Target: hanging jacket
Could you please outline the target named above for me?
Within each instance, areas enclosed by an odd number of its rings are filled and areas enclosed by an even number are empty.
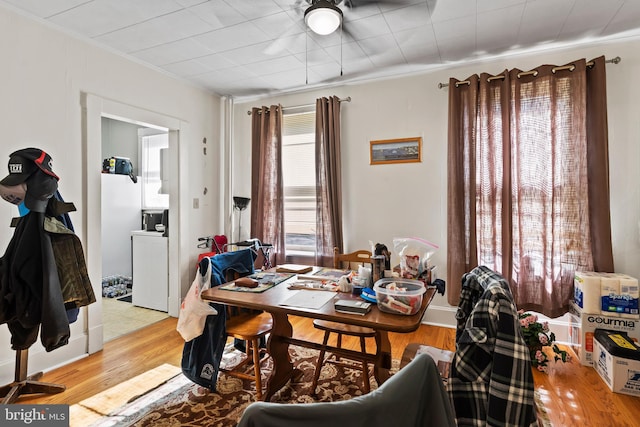
[[[0,293],[2,300],[0,315],[0,322],[7,323],[11,336],[12,349],[17,350],[28,349],[36,340],[41,325],[41,341],[47,352],[69,343],[70,330],[51,242],[48,234],[44,232],[44,213],[32,211],[19,219],[12,238],[2,259]]]
[[[208,388],[212,391],[216,391],[216,383],[223,352],[226,342],[226,305],[217,303],[210,303],[219,314],[207,316],[203,334],[184,344],[181,365],[182,371],[185,376],[195,383]],[[211,269],[211,287],[218,286],[227,282],[227,275],[233,272],[243,275],[253,274],[255,257],[250,248],[233,252],[227,252],[210,257],[204,257],[199,264],[200,274],[205,275],[207,267]]]
[[[58,239],[53,239],[53,247],[57,266],[59,271],[65,305],[69,322],[72,323],[76,321],[80,311],[80,307],[95,302],[95,296],[88,275],[81,244],[79,239],[74,235],[72,239],[67,238],[62,240],[73,240],[72,244],[63,245],[58,243]],[[53,217],[61,223],[68,231],[75,232],[69,213],[76,210],[74,203],[65,202],[58,190],[54,193],[47,206],[46,213],[48,217]],[[70,282],[74,284],[81,284],[86,294],[86,300],[75,293],[69,294],[70,287],[68,285]],[[77,271],[73,271],[74,265],[68,261],[75,258],[76,262]],[[68,253],[74,254],[68,257]]]
[[[53,251],[62,291],[64,302],[67,309],[72,308],[77,308],[88,305],[96,301],[92,286],[89,278],[82,247],[80,240],[75,233],[63,225],[63,223],[52,217],[46,217],[44,223],[44,229],[49,235],[51,239]]]
[[[456,316],[458,321],[455,356],[452,364],[447,388],[453,404],[458,426],[511,426],[516,427],[537,425],[534,398],[534,385],[529,351],[521,331],[516,307],[506,279],[484,266],[480,266],[463,276],[461,299]]]

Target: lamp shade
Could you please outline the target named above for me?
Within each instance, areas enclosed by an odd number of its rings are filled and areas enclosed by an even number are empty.
[[[250,198],[235,196],[233,197],[234,203],[234,209],[241,210],[239,211],[245,210],[248,205],[250,201]]]
[[[305,10],[305,22],[312,31],[320,35],[328,35],[335,31],[341,24],[343,15],[341,9],[336,6],[333,3],[326,0],[320,0]]]

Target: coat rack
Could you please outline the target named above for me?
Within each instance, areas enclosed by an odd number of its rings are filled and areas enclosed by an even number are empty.
[[[43,375],[42,371],[31,375],[27,375],[28,357],[28,349],[16,351],[15,374],[15,379],[13,383],[0,387],[0,397],[3,398],[0,404],[10,404],[16,401],[20,395],[41,393],[48,394],[55,394],[65,391],[66,387],[63,385],[38,381]]]

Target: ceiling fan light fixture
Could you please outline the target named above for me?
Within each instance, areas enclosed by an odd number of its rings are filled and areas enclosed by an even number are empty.
[[[343,16],[341,9],[331,2],[326,0],[320,0],[316,2],[305,11],[305,22],[310,29],[317,34],[322,35],[327,35],[333,33],[341,24]]]

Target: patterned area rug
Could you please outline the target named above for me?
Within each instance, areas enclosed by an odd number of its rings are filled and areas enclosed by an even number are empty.
[[[536,406],[538,423],[538,427],[553,427],[551,422],[544,403],[540,393],[537,389],[534,392],[534,397]]]
[[[255,401],[255,382],[228,376],[221,372],[218,378],[216,393],[191,382],[180,373],[168,381],[130,403],[120,407],[96,421],[90,426],[143,426],[166,427],[191,426],[236,426],[246,406]],[[290,346],[290,354],[294,367],[302,372],[302,378],[296,378],[275,394],[271,401],[285,403],[302,403],[345,400],[362,395],[362,374],[360,370],[337,367],[332,364],[326,364],[323,368],[318,385],[318,393],[314,396],[311,392],[311,383],[318,355],[318,351],[295,346]],[[223,362],[234,366],[244,355],[231,348],[226,348]],[[262,371],[265,381],[272,369],[271,358],[262,365]],[[370,379],[372,389],[378,388],[375,380],[372,375]],[[394,360],[394,370],[397,370],[398,362]]]

